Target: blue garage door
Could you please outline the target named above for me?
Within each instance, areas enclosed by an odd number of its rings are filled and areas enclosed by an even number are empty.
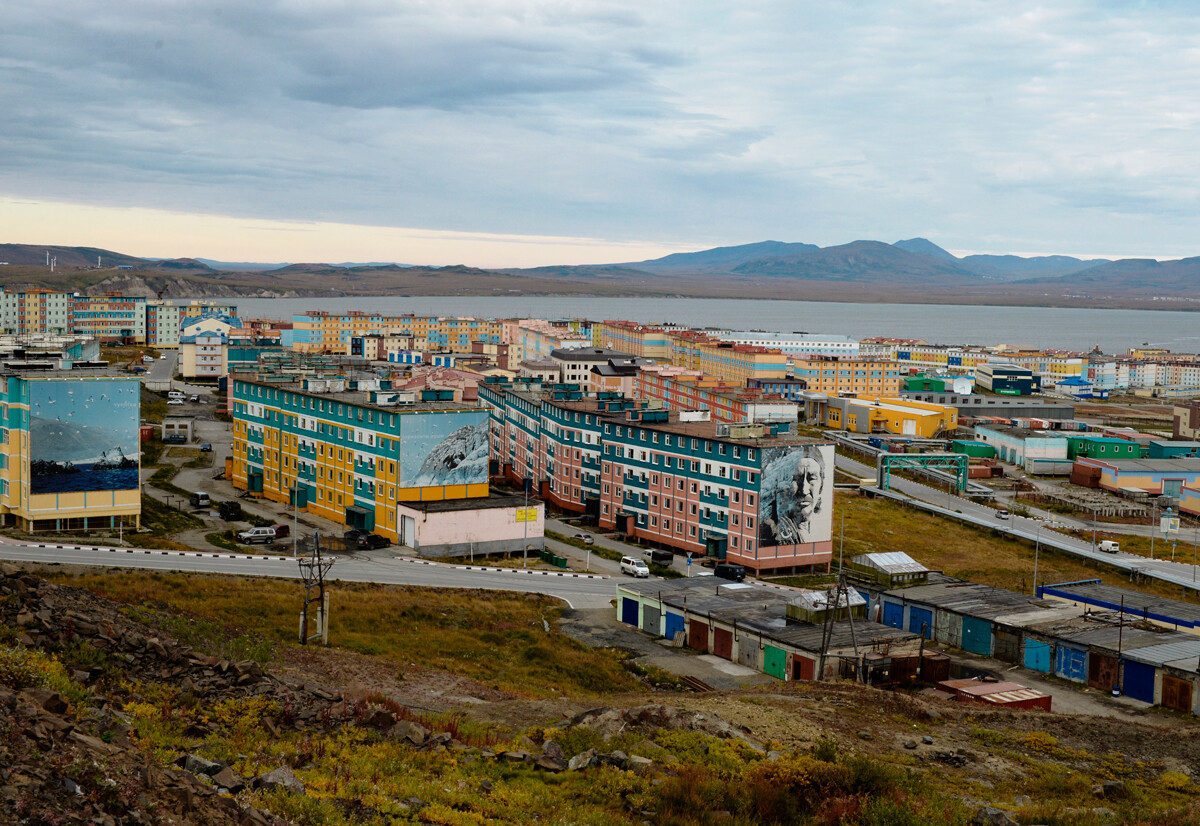
[[[1127,696],[1148,703],[1154,703],[1155,670],[1153,666],[1135,662],[1127,661],[1124,664],[1124,678],[1122,689]]]
[[[638,625],[639,611],[639,601],[625,597],[622,600],[622,609],[621,618],[623,622],[636,626]]]
[[[883,607],[883,624],[900,630],[903,626],[903,605],[889,602],[884,602]]]
[[[1050,644],[1035,639],[1025,638],[1024,663],[1025,667],[1044,673],[1049,673],[1051,667]]]
[[[1087,674],[1086,665],[1086,651],[1070,648],[1060,645],[1057,650],[1055,673],[1062,678],[1085,683]]]
[[[665,620],[665,635],[667,639],[673,640],[678,633],[684,631],[685,627],[684,619],[682,615],[667,612]]]
[[[966,650],[984,656],[992,656],[992,636],[991,623],[986,620],[963,616],[962,647]]]
[[[924,637],[928,639],[933,639],[933,615],[931,611],[913,606],[910,608],[909,627],[909,631],[913,633],[921,634],[924,626]]]

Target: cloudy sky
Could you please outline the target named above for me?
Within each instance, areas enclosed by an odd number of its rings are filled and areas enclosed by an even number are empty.
[[[1200,7],[1188,2],[914,0],[803,2],[517,2],[513,0],[257,0],[253,2],[0,0],[0,241],[94,245],[147,256],[200,256],[243,261],[370,260],[494,266],[636,260],[673,251],[772,239],[827,244],[924,236],[954,251],[1177,257],[1200,254]]]

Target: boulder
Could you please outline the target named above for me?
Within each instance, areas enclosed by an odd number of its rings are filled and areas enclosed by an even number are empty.
[[[371,728],[380,731],[390,731],[396,724],[396,718],[389,712],[383,709],[375,709],[363,719],[360,725],[367,728]]]
[[[1093,796],[1106,799],[1116,799],[1124,797],[1126,792],[1125,786],[1122,781],[1107,781],[1092,788]]]
[[[404,741],[414,746],[420,747],[424,745],[430,733],[422,725],[409,721],[400,721],[388,730],[387,735],[389,739]]]
[[[24,697],[38,707],[52,714],[65,714],[69,707],[68,701],[59,694],[51,689],[41,687],[25,689],[21,693]]]
[[[236,794],[244,789],[246,785],[245,781],[231,770],[227,765],[211,776],[214,784],[231,792]]]
[[[632,755],[627,758],[625,765],[626,769],[638,772],[643,772],[647,771],[653,766],[654,762],[652,759],[636,755]]]
[[[972,822],[978,826],[1021,826],[1015,821],[1008,814],[1002,810],[992,807],[984,806],[978,810]]]
[[[227,767],[223,763],[208,760],[191,754],[188,754],[183,757],[182,768],[190,772],[195,775],[201,775],[212,776]]]
[[[568,765],[564,760],[552,757],[546,754],[538,755],[534,760],[534,766],[539,769],[555,773],[561,772],[567,769]]]
[[[565,755],[562,748],[553,740],[546,740],[542,746],[542,753],[552,758],[559,760],[565,760]]]
[[[513,763],[519,763],[528,761],[531,757],[530,753],[524,750],[518,749],[504,752],[499,756],[503,761]]]
[[[290,792],[301,794],[305,794],[305,789],[303,784],[295,775],[291,768],[287,766],[282,766],[258,777],[255,782],[256,788],[282,788]]]
[[[568,768],[573,771],[583,770],[590,767],[596,763],[597,759],[597,753],[595,749],[589,749],[572,757],[568,763]]]

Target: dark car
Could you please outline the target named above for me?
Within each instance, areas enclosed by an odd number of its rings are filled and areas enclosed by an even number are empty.
[[[349,542],[356,542],[359,537],[365,535],[367,532],[360,529],[352,528],[347,530],[343,534],[343,539]]]
[[[651,551],[649,555],[651,564],[664,567],[670,567],[674,559],[674,553],[670,550],[656,549]]]
[[[389,540],[379,535],[372,533],[363,533],[357,538],[356,543],[357,548],[362,549],[375,549],[387,547],[391,544]]]
[[[227,521],[234,521],[240,519],[242,515],[242,509],[240,503],[236,501],[223,501],[218,506],[218,512],[222,520]]]
[[[181,435],[166,435],[161,438],[162,444],[186,444],[187,440],[185,436]]]
[[[715,567],[713,573],[717,577],[739,582],[745,580],[745,567],[739,564],[727,563],[718,563]]]
[[[200,445],[199,450],[202,452],[212,452],[212,447],[211,443],[204,442]]]

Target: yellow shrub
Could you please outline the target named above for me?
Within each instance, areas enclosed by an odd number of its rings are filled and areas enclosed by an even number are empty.
[[[1158,779],[1159,785],[1170,791],[1183,792],[1189,790],[1192,786],[1192,782],[1190,778],[1181,772],[1171,771],[1163,773]]]

